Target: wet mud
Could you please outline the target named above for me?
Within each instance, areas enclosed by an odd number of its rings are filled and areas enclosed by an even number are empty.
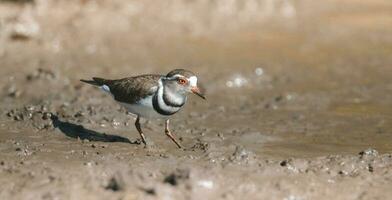
[[[35,0],[31,1],[0,1],[0,199],[114,199],[275,199],[294,200],[317,199],[388,199],[392,194],[390,188],[392,181],[392,62],[392,3],[382,0],[363,2],[349,0],[339,1],[267,1],[192,1],[174,0],[167,3],[147,1],[59,1]],[[78,80],[96,76],[116,78],[146,73],[165,73],[174,68],[186,68],[197,73],[207,97],[207,102],[192,95],[183,110],[171,119],[172,130],[185,148],[181,151],[164,135],[164,122],[157,120],[141,120],[149,146],[143,145],[134,126],[135,118],[103,92]]]

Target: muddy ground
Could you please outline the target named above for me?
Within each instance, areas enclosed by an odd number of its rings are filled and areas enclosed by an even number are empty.
[[[161,1],[75,1],[26,0],[22,1],[0,1],[0,199],[271,199],[294,200],[317,199],[391,199],[392,169],[392,4],[389,0],[360,1],[352,0],[315,2],[308,0],[211,1],[205,0],[187,1],[181,0]],[[78,79],[96,76],[117,78],[145,73],[165,73],[174,68],[187,68],[198,74],[207,96],[207,102],[192,96],[183,110],[172,118],[172,129],[186,148],[180,151],[163,133],[163,121],[142,121],[150,145],[146,148],[142,145],[134,125],[134,117],[128,114],[107,95],[95,88],[80,83]]]

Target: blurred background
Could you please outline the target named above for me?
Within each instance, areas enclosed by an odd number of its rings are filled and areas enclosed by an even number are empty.
[[[197,69],[199,73],[226,75],[240,71],[253,70],[259,67],[274,71],[288,71],[295,74],[300,70],[307,70],[315,80],[329,75],[340,76],[358,76],[362,69],[370,76],[380,71],[380,67],[387,65],[391,48],[391,2],[383,0],[366,1],[354,0],[345,0],[341,1],[327,0],[319,2],[303,0],[250,0],[246,1],[226,0],[172,0],[163,2],[147,1],[128,1],[116,0],[112,1],[88,0],[57,1],[43,0],[2,0],[0,9],[2,74],[9,75],[13,70],[6,70],[11,66],[20,70],[46,66],[55,68],[66,74],[77,72],[80,76],[103,73],[113,76],[159,71],[164,71],[181,66]]]

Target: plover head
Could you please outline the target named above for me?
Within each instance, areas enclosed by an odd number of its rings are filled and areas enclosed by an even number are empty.
[[[182,69],[176,69],[171,71],[170,71],[163,80],[166,87],[167,87],[171,90],[174,91],[179,94],[186,95],[187,93],[191,93],[195,94],[204,99],[205,99],[205,97],[200,90],[197,84],[198,79],[194,73],[190,71]]]

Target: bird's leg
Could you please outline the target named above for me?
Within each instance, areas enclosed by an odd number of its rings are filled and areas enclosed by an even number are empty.
[[[137,118],[135,122],[135,126],[139,133],[141,137],[142,141],[145,145],[147,145],[144,134],[143,133],[141,129],[140,123],[139,119],[140,121],[140,117],[138,115]]]
[[[165,122],[165,134],[176,144],[178,148],[182,148],[182,147],[176,140],[169,129],[169,120],[168,118]]]

